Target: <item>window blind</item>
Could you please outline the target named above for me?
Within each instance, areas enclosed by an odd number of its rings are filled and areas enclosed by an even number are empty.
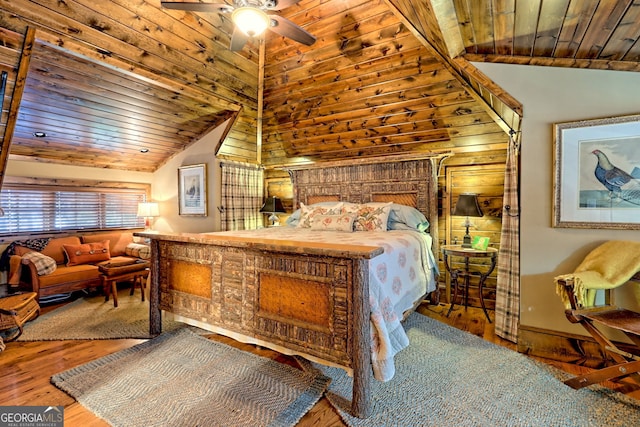
[[[51,187],[35,188],[24,188],[7,186],[0,193],[0,206],[4,211],[4,216],[0,217],[0,235],[28,234],[65,231],[134,228],[144,227],[144,218],[137,218],[137,209],[138,203],[146,201],[146,193],[143,189],[133,190],[109,189],[59,189]]]

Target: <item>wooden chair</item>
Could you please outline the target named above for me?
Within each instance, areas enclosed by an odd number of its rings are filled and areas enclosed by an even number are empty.
[[[581,307],[574,291],[574,285],[572,279],[561,279],[556,282],[563,286],[570,302],[571,308],[565,310],[566,317],[573,323],[578,323],[582,325],[602,348],[607,355],[611,358],[614,364],[598,370],[566,380],[565,383],[574,389],[578,389],[608,380],[616,380],[625,377],[629,377],[640,385],[640,328],[640,313],[609,304],[587,308]],[[604,326],[621,331],[635,344],[634,353],[622,350],[607,337],[600,328]],[[640,280],[640,273],[636,273],[631,280]]]

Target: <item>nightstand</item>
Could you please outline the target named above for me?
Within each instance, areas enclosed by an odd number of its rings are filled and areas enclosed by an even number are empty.
[[[468,293],[471,277],[475,277],[479,278],[478,285],[479,295],[481,306],[489,322],[491,321],[484,303],[483,292],[484,282],[494,269],[497,261],[498,250],[495,248],[488,248],[485,250],[478,250],[471,248],[464,248],[460,245],[446,245],[441,247],[444,261],[445,267],[450,276],[454,294],[447,315],[448,317],[453,309],[458,296],[459,288],[464,286],[464,305],[466,310],[468,303]],[[489,268],[484,272],[470,270],[470,258],[490,258],[490,263]],[[451,269],[449,261],[449,257],[463,257],[464,269]],[[462,278],[462,284],[458,282]]]

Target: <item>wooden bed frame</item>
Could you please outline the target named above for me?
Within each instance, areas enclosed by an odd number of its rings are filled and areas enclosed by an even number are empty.
[[[369,307],[369,260],[383,252],[380,247],[337,244],[288,242],[266,239],[252,239],[211,234],[166,234],[136,233],[151,240],[152,247],[150,301],[150,333],[161,333],[161,310],[173,313],[191,323],[244,342],[255,343],[288,354],[297,354],[312,360],[344,368],[352,373],[354,380],[351,413],[358,417],[367,417],[370,411],[370,383],[372,379]],[[290,169],[294,190],[294,206],[332,200],[358,202],[391,201],[416,206],[430,221],[435,253],[437,253],[437,184],[432,160],[427,158],[398,157],[354,162],[329,163]]]

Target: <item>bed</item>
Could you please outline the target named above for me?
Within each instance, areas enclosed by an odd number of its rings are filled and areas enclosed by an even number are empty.
[[[409,344],[399,321],[420,303],[428,292],[436,291],[437,215],[437,190],[433,158],[398,157],[345,163],[335,162],[316,167],[290,168],[294,192],[294,205],[301,216],[299,222],[283,226],[250,231],[191,234],[139,234],[150,239],[152,244],[150,303],[150,332],[159,334],[161,310],[172,313],[181,320],[244,342],[254,343],[288,354],[300,355],[311,360],[343,368],[353,375],[354,383],[351,411],[354,416],[366,417],[370,410],[370,384],[373,375],[383,381],[394,377],[393,355]],[[357,209],[368,208],[395,210],[416,210],[423,214],[429,227],[424,224],[417,231],[398,223],[398,230],[341,231],[337,220],[346,213],[356,222],[363,217]],[[309,211],[315,211],[312,220],[322,209],[326,211],[313,220],[314,227],[300,227],[300,221],[309,220]],[[333,223],[324,229],[318,222]]]

